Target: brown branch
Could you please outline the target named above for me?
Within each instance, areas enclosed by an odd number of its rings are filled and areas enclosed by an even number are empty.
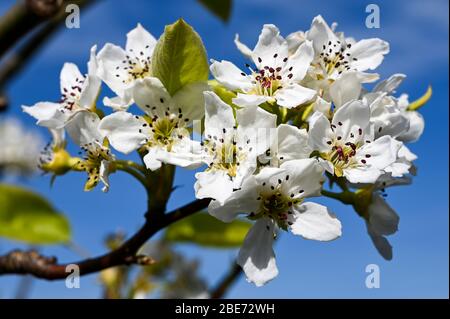
[[[62,0],[28,0],[24,1],[19,1],[0,19],[0,58],[23,37],[44,21],[54,16],[61,10],[63,2]]]
[[[4,91],[5,86],[15,77],[16,77],[38,51],[42,48],[61,26],[63,21],[65,20],[66,14],[64,10],[63,10],[47,22],[43,23],[42,27],[25,40],[25,42],[19,46],[17,50],[10,54],[3,62],[0,69],[0,112],[5,111],[8,105],[8,100]],[[76,4],[81,8],[92,4],[96,2],[96,0],[72,0],[71,3]],[[42,7],[42,3],[35,1],[37,3],[41,3],[34,10],[48,11],[52,9],[47,6]],[[2,24],[5,24],[4,20],[0,20],[0,39],[2,39]]]
[[[242,274],[242,269],[238,264],[234,263],[231,267],[227,274],[225,275],[215,288],[211,290],[210,296],[212,299],[216,299],[223,298],[227,292],[228,290],[236,281]]]
[[[58,264],[56,257],[47,257],[40,255],[34,251],[14,251],[4,256],[0,256],[0,275],[9,274],[30,274],[36,277],[49,280],[65,279],[69,273],[65,271],[67,265],[74,264],[78,266],[80,271],[80,275],[84,275],[100,271],[114,266],[134,264],[148,264],[153,261],[146,256],[136,255],[139,250],[145,243],[149,239],[160,230],[173,223],[205,208],[209,203],[209,198],[195,201],[167,214],[158,214],[154,212],[150,215],[148,215],[145,223],[140,230],[125,242],[117,249],[103,255],[93,258],[86,259],[78,262],[66,264]]]

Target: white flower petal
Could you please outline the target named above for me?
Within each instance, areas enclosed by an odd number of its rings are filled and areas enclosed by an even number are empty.
[[[357,152],[355,157],[359,162],[362,160],[366,161],[367,165],[382,170],[388,166],[396,161],[398,152],[402,144],[397,141],[391,137],[386,135],[377,139],[373,142],[364,144]],[[366,154],[370,154],[370,158],[366,158]]]
[[[305,103],[313,99],[316,94],[316,91],[302,86],[296,83],[292,83],[288,85],[281,88],[276,91],[274,96],[276,99],[278,105],[288,108],[293,108],[300,105]]]
[[[407,75],[399,73],[398,74],[394,74],[387,79],[378,83],[373,90],[373,92],[382,92],[390,94],[394,92],[399,85],[403,82]]]
[[[72,91],[72,87],[77,86],[79,86],[79,81],[84,79],[84,77],[81,73],[76,65],[72,63],[65,63],[61,71],[60,76],[61,94],[65,93],[64,89],[69,90],[67,91]]]
[[[103,192],[108,192],[110,186],[109,183],[110,166],[108,161],[103,160],[100,164],[100,168],[99,175],[100,179],[104,185],[104,186],[102,189]]]
[[[65,122],[69,116],[69,112],[65,113],[61,111],[61,107],[59,103],[45,102],[39,102],[32,106],[22,106],[22,110],[36,119],[38,125],[50,128],[60,128],[64,126]]]
[[[100,50],[100,51],[97,57],[98,63],[98,74],[101,79],[106,83],[111,90],[119,96],[123,97],[125,90],[130,86],[122,82],[129,77],[128,72],[122,67],[115,69],[119,66],[123,65],[122,61],[127,60],[126,53],[123,49],[118,46],[108,43]]]
[[[424,129],[425,124],[424,120],[422,116],[419,112],[413,111],[406,111],[403,113],[409,120],[409,129],[405,132],[396,137],[403,142],[414,142],[418,140],[422,134]]]
[[[185,137],[183,140],[175,144],[172,148],[170,152],[166,150],[159,149],[156,154],[156,159],[164,163],[173,165],[189,169],[195,169],[199,167],[203,164],[203,157],[201,153],[200,143],[196,141],[193,141]]]
[[[100,121],[100,119],[97,114],[90,112],[86,111],[77,112],[66,124],[66,129],[69,135],[76,144],[81,146],[85,146],[91,143],[95,144],[103,142],[104,135],[100,132],[98,128]]]
[[[327,144],[327,142],[333,139],[334,135],[330,127],[330,123],[323,113],[315,112],[310,118],[309,126],[308,143],[310,147],[314,150],[318,150],[320,152],[327,152],[331,150],[331,145]]]
[[[275,255],[273,249],[274,227],[272,221],[263,217],[262,219],[258,220],[249,231],[239,252],[237,262],[243,269],[249,282],[253,282],[258,287],[263,285],[274,278],[278,275],[278,270],[276,264]]]
[[[312,41],[316,54],[318,54],[322,51],[323,45],[327,44],[330,41],[334,42],[338,40],[338,39],[332,30],[325,21],[320,14],[313,19],[312,24],[310,30],[306,32],[306,38]]]
[[[150,147],[148,153],[144,156],[143,160],[147,168],[153,171],[154,171],[160,168],[162,164],[161,161],[160,161],[156,159],[157,153],[157,149],[154,147],[151,148]]]
[[[205,106],[205,135],[207,135],[211,132],[217,132],[218,130],[222,131],[222,128],[232,128],[236,125],[234,116],[233,115],[233,111],[231,107],[220,99],[214,92],[208,92],[204,92]]]
[[[257,210],[259,206],[259,202],[255,199],[258,197],[257,190],[257,184],[255,176],[251,176],[243,181],[242,188],[231,193],[230,193],[228,197],[219,199],[211,202],[208,208],[208,211],[211,215],[224,222],[230,222],[240,214],[245,213],[249,213]],[[214,188],[218,186],[210,186]]]
[[[280,124],[277,129],[278,137],[277,141],[278,143],[278,148],[276,152],[279,159],[283,161],[291,161],[289,160],[308,158],[312,151],[308,144],[308,132],[304,129],[298,129],[297,127],[287,124]]]
[[[253,53],[251,49],[249,48],[239,40],[239,36],[237,33],[235,36],[234,42],[238,50],[247,58],[251,59],[252,57],[252,53]]]
[[[216,199],[221,205],[230,197],[233,192],[233,183],[227,173],[223,171],[206,171],[194,174],[197,180],[194,186],[196,198],[200,199],[205,198],[209,198]]]
[[[158,78],[152,77],[141,79],[137,80],[133,89],[133,98],[135,102],[139,107],[143,111],[151,116],[157,115],[159,117],[164,117],[167,110],[171,111],[175,111],[173,103],[172,98],[164,86]]]
[[[380,65],[383,60],[385,54],[389,53],[389,45],[387,42],[377,38],[373,38],[371,39],[365,39],[353,44],[349,51],[352,56],[352,58],[356,58],[357,60],[351,62],[351,66],[359,71],[364,71],[369,69],[373,70]]]
[[[294,54],[289,57],[287,62],[283,70],[283,76],[288,76],[289,74],[293,74],[291,81],[296,82],[300,81],[304,78],[309,67],[314,58],[314,51],[313,46],[311,41],[305,40],[299,47]]]
[[[157,42],[155,38],[139,23],[138,23],[136,28],[130,31],[127,35],[126,51],[130,53],[130,49],[137,56],[141,55],[147,57],[151,57],[153,53],[154,48]]]
[[[383,172],[381,170],[374,167],[358,167],[356,168],[351,168],[345,169],[344,168],[343,173],[347,180],[351,183],[371,183],[369,184],[375,183],[380,176]]]
[[[146,128],[148,125],[145,120],[140,117],[137,118],[133,115],[127,112],[119,111],[104,117],[99,124],[99,130],[106,136],[107,136],[112,146],[120,152],[127,154],[137,149],[144,144],[147,137],[145,133],[149,129],[143,130],[145,124]]]
[[[301,197],[321,196],[320,195],[322,187],[324,169],[315,158],[310,158],[306,159],[301,159],[289,161],[282,164],[280,168],[284,170],[289,179],[284,181],[282,185],[284,193],[289,194],[294,194],[297,198],[299,193]]]
[[[284,58],[288,57],[288,45],[286,40],[280,35],[280,31],[275,25],[271,24],[265,24],[262,30],[257,43],[253,51],[253,60],[256,66],[261,70],[264,66],[268,66],[276,68],[284,63],[283,60]]]
[[[241,145],[246,143],[247,139],[251,141],[254,149],[254,155],[257,156],[264,152],[269,148],[276,136],[276,122],[277,118],[276,115],[270,113],[256,106],[250,106],[236,111],[236,119],[239,124],[237,131],[237,143]]]
[[[330,241],[340,237],[342,233],[341,230],[342,227],[340,222],[335,215],[330,212],[327,207],[314,203],[309,202],[301,204],[298,208],[294,209],[294,216],[293,223],[290,227],[290,231],[295,235],[299,235],[307,239],[322,241]]]
[[[90,59],[88,63],[88,75],[83,83],[82,90],[80,96],[79,102],[80,106],[84,108],[89,109],[94,106],[100,91],[101,84],[101,80],[98,76],[98,65],[96,55],[96,48],[95,44],[91,49],[90,54]]]
[[[208,84],[204,82],[197,82],[186,85],[176,93],[173,97],[173,101],[174,105],[182,110],[183,117],[191,122],[195,120],[201,120],[204,115],[204,107],[205,103],[204,96],[203,92],[207,91],[209,88]]]
[[[216,80],[220,83],[226,87],[231,90],[241,90],[245,91],[250,90],[253,86],[250,76],[246,74],[232,63],[231,62],[222,60],[221,62],[213,60],[211,65],[210,70]]]
[[[398,157],[401,158],[405,159],[407,161],[411,162],[417,159],[417,155],[416,155],[410,151],[408,147],[402,143],[402,144],[398,152]]]
[[[242,107],[257,106],[270,100],[270,97],[268,96],[252,94],[246,94],[238,93],[236,97],[232,99],[232,102],[236,105]]]
[[[347,103],[340,107],[334,114],[332,122],[335,126],[335,132],[341,136],[343,140],[347,140],[347,138],[355,127],[357,130],[360,128],[366,133],[366,129],[368,128],[370,117],[370,107],[358,100],[354,100]]]
[[[110,97],[104,97],[103,100],[103,104],[106,106],[110,107],[115,111],[126,111],[134,102],[131,97],[127,92],[125,92],[123,97],[115,96],[117,97],[108,98]]]
[[[288,35],[286,38],[287,44],[288,42],[289,53],[292,54],[297,51],[298,47],[306,40],[306,36],[304,32],[302,31],[297,31]]]
[[[352,100],[357,99],[360,95],[362,87],[361,79],[358,75],[358,72],[346,72],[339,77],[330,87],[329,93],[332,100],[337,108]]]

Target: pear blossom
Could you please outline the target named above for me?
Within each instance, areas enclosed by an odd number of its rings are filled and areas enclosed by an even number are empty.
[[[195,168],[202,164],[200,153],[200,143],[192,140],[188,129],[194,120],[200,120],[203,116],[203,91],[207,90],[207,85],[203,83],[194,83],[186,86],[180,90],[172,97],[167,91],[159,79],[153,77],[150,77],[136,81],[133,98],[136,103],[146,115],[140,116],[123,111],[116,112],[103,118],[98,129],[108,138],[112,146],[119,151],[127,154],[137,149],[141,149],[147,152],[143,159],[147,168],[153,170],[160,168],[162,162],[189,168]]]
[[[218,82],[230,90],[237,91],[237,97],[233,99],[233,103],[241,107],[257,105],[267,102],[272,103],[276,103],[280,106],[288,108],[293,108],[311,100],[316,94],[314,90],[308,89],[298,84],[304,77],[313,58],[313,49],[311,41],[307,41],[301,45],[293,55],[289,56],[288,47],[288,42],[281,36],[277,26],[270,24],[266,24],[263,28],[258,41],[253,51],[251,51],[251,57],[256,67],[255,71],[249,67],[250,74],[245,73],[229,61],[213,61],[210,68],[211,72]],[[250,55],[250,51],[246,52]]]
[[[396,136],[397,139],[406,143],[410,142],[414,142],[418,140],[424,131],[425,123],[423,116],[419,112],[412,110],[408,110],[409,103],[407,94],[403,94],[398,98],[397,105],[402,113],[409,121],[409,128]]]
[[[88,63],[88,72],[86,76],[83,76],[76,65],[72,63],[65,63],[60,74],[60,81],[61,99],[58,103],[52,102],[39,102],[32,106],[22,106],[23,111],[36,119],[38,125],[54,129],[62,128],[70,119],[74,114],[80,111],[93,110],[100,90],[101,82],[97,75],[98,66],[96,56],[96,46],[92,46],[90,53],[90,59]]]
[[[344,176],[350,183],[374,183],[382,173],[384,169],[396,161],[398,153],[401,143],[397,143],[393,138],[387,135],[375,139],[372,127],[370,124],[370,107],[360,101],[351,101],[344,105],[336,111],[331,122],[320,112],[314,113],[310,121],[309,140],[309,144],[312,149],[318,152],[323,164],[328,172],[337,176]]]
[[[83,111],[76,114],[73,117],[66,125],[66,129],[69,135],[76,144],[80,146],[85,153],[85,158],[77,163],[74,168],[80,170],[86,171],[88,175],[88,179],[85,185],[85,191],[90,191],[101,181],[104,185],[103,192],[107,192],[109,189],[109,175],[112,169],[112,162],[116,158],[111,153],[105,142],[105,137],[99,130],[100,119],[95,113]]]
[[[257,166],[257,157],[265,152],[270,146],[275,135],[270,132],[276,128],[276,116],[267,112],[256,106],[251,106],[236,111],[236,118],[233,114],[233,109],[225,103],[213,92],[205,92],[205,126],[204,139],[202,143],[202,161],[209,166],[202,172],[196,173],[196,182],[194,186],[197,198],[211,198],[223,203],[232,193],[234,189],[239,189],[243,180],[254,172]]]
[[[407,94],[402,94],[398,99],[392,95],[406,77],[404,74],[395,74],[376,85],[372,92],[364,94],[362,98],[366,103],[370,105],[371,111],[371,121],[375,127],[375,132],[376,136],[389,135],[403,142],[413,142],[417,140],[423,132],[424,126],[424,119],[418,111],[408,110],[409,103]],[[382,126],[382,130],[378,129]]]
[[[299,235],[307,239],[322,241],[329,241],[338,238],[341,234],[341,222],[324,206],[310,202],[304,202],[305,198],[313,196],[319,196],[323,179],[323,168],[318,164],[316,159],[301,159],[284,162],[279,168],[265,167],[258,174],[249,176],[243,183],[241,188],[233,193],[222,206],[216,201],[209,208],[209,213],[224,222],[229,222],[242,213],[247,213],[249,219],[256,221],[248,233],[238,255],[237,263],[243,268],[248,280],[258,286],[263,285],[278,275],[274,252],[272,246],[275,234],[278,229],[288,230],[295,235]]]
[[[328,101],[332,101],[340,106],[351,100],[352,98],[342,101],[342,95],[353,95],[353,98],[357,98],[361,89],[361,83],[365,83],[372,82],[378,79],[378,74],[364,73],[368,70],[373,70],[380,65],[384,57],[389,51],[389,43],[377,38],[365,39],[357,42],[351,38],[345,38],[342,33],[336,33],[333,29],[329,27],[325,20],[319,15],[314,18],[310,29],[305,34],[306,41],[311,41],[314,49],[314,57],[306,77],[302,83],[305,86],[317,90],[319,96]]]
[[[112,98],[105,97],[103,101],[104,104],[111,107],[116,110],[126,110],[133,102],[133,88],[138,79],[144,79],[151,76],[151,60],[157,40],[139,23],[136,28],[130,31],[127,35],[127,40],[125,49],[111,43],[107,43],[98,54],[99,68],[99,76],[117,96]]]

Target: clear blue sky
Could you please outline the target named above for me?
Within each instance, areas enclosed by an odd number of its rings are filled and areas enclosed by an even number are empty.
[[[378,255],[366,233],[363,222],[349,207],[333,202],[322,200],[331,207],[343,223],[343,237],[329,244],[309,241],[285,233],[275,247],[280,275],[264,287],[257,288],[241,279],[229,293],[229,297],[319,298],[448,297],[449,278],[448,231],[448,109],[449,105],[448,84],[448,0],[376,1],[381,10],[381,29],[367,29],[364,24],[366,15],[365,8],[371,1],[337,1],[253,0],[239,0],[235,2],[230,23],[224,24],[204,10],[195,0],[175,1],[125,1],[102,1],[96,6],[81,12],[81,28],[61,31],[22,74],[10,85],[11,113],[33,128],[35,121],[20,112],[20,105],[45,100],[57,100],[59,89],[59,70],[65,61],[75,62],[84,70],[90,47],[96,43],[101,47],[106,41],[124,45],[126,32],[140,22],[157,37],[163,30],[164,26],[181,17],[194,26],[203,39],[210,58],[231,60],[241,66],[245,61],[233,44],[234,33],[240,33],[242,41],[253,47],[263,23],[275,23],[285,35],[300,29],[307,30],[314,15],[322,14],[328,22],[338,21],[339,29],[356,38],[380,37],[390,42],[391,51],[378,71],[383,78],[399,71],[408,75],[399,92],[409,92],[412,100],[421,95],[429,84],[433,85],[434,93],[431,101],[422,111],[426,121],[425,131],[420,141],[410,147],[420,157],[416,162],[419,169],[413,185],[389,190],[388,200],[401,217],[398,233],[389,238],[394,248],[394,259],[388,263]],[[106,233],[120,228],[130,234],[142,224],[145,207],[144,193],[130,177],[118,174],[111,177],[111,191],[105,195],[99,189],[85,194],[82,189],[85,176],[71,174],[57,180],[54,188],[49,188],[49,178],[37,176],[25,184],[47,196],[57,207],[68,215],[72,223],[75,242],[94,255],[104,252],[102,241]],[[236,254],[236,250],[213,250],[183,245],[177,249],[202,260],[201,272],[208,281],[213,283],[224,273]],[[81,289],[66,289],[63,282],[34,282],[31,297],[100,297],[100,292],[95,275],[81,278]],[[169,205],[171,209],[193,200],[193,172],[179,170],[176,176],[176,184],[182,186],[175,191]],[[381,289],[365,289],[365,266],[373,262],[381,267]],[[0,277],[0,297],[12,296],[18,277]],[[78,256],[62,247],[46,247],[43,253],[59,255],[62,262],[78,260]],[[19,245],[0,239],[0,252],[5,252]],[[1,14],[15,1],[7,0],[0,3]]]

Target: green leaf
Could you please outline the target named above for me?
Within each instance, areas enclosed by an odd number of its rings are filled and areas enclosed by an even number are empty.
[[[69,240],[71,235],[70,226],[68,220],[54,209],[48,201],[37,194],[23,188],[4,184],[0,184],[0,236],[11,239],[23,241],[34,244],[53,244],[65,242]]]
[[[219,248],[232,248],[241,246],[242,243],[246,235],[252,224],[248,222],[240,220],[236,220],[230,223],[224,223],[206,213],[197,213],[168,227],[165,234],[167,240],[175,242],[188,242],[197,244],[203,246]]]
[[[430,99],[432,95],[432,89],[431,85],[429,86],[428,87],[426,93],[418,99],[410,103],[407,108],[408,111],[416,111],[426,104]]]
[[[215,15],[223,21],[226,22],[229,20],[231,14],[232,4],[232,0],[197,0]]]
[[[222,100],[223,101],[235,109],[240,109],[236,105],[232,103],[232,99],[236,97],[238,95],[237,94],[229,90],[217,82],[217,80],[209,80],[208,83],[210,87]]]
[[[195,32],[193,28],[182,19],[180,19],[173,24],[166,26],[164,32],[159,39],[154,51],[152,59],[152,68],[153,76],[159,78],[166,88],[169,93],[173,96],[178,90],[190,83],[208,81],[209,70],[206,52],[202,41],[199,35]]]

